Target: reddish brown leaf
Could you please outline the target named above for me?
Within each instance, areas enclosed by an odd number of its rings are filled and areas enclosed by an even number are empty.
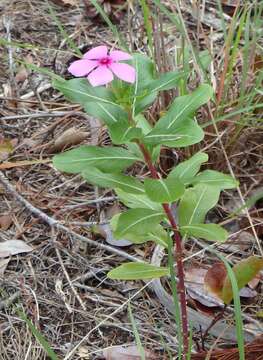
[[[207,273],[207,270],[203,268],[197,267],[190,267],[192,268],[186,270],[185,275],[185,279],[187,282],[187,292],[190,297],[195,300],[196,300],[202,304],[207,307],[215,307],[223,305],[223,303],[220,299],[219,297],[211,295],[207,289],[205,287],[205,277]]]
[[[12,216],[10,214],[6,214],[1,216],[0,217],[0,229],[5,231],[6,230],[10,227],[13,221]]]
[[[222,298],[222,292],[224,281],[226,277],[227,273],[227,271],[224,264],[222,263],[215,263],[207,272],[204,280],[205,286],[208,291],[210,291],[219,297]]]

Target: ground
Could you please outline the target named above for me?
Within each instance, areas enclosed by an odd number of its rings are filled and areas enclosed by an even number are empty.
[[[49,75],[25,66],[25,62],[70,78],[67,67],[75,58],[71,40],[81,51],[99,44],[114,45],[115,39],[110,29],[95,13],[90,2],[58,0],[47,3],[39,0],[2,0],[0,7],[2,21],[0,25],[0,39],[13,42],[11,47],[0,41],[2,61],[0,65],[0,241],[21,240],[32,247],[32,251],[0,259],[1,292],[0,297],[1,359],[48,359],[46,353],[35,338],[29,326],[17,308],[23,311],[61,359],[103,359],[103,350],[113,345],[134,344],[134,335],[127,309],[128,300],[132,297],[131,308],[144,348],[150,350],[153,359],[165,359],[176,355],[177,341],[174,320],[151,288],[143,283],[107,280],[106,273],[129,256],[150,261],[155,246],[151,244],[121,248],[107,244],[102,232],[96,233],[92,226],[103,221],[108,210],[120,205],[114,192],[90,187],[81,177],[62,174],[52,166],[51,157],[68,146],[72,147],[81,143],[107,145],[110,139],[105,128],[95,119],[87,116],[79,106],[70,103],[52,88]],[[198,147],[179,152],[168,151],[164,167],[186,158],[198,148],[208,151],[210,168],[226,172],[232,171],[240,183],[240,195],[235,191],[227,191],[222,197],[220,204],[210,217],[226,224],[235,236],[220,250],[234,261],[253,254],[259,255],[262,238],[262,203],[258,202],[249,209],[249,215],[244,213],[230,221],[227,216],[242,205],[242,201],[262,192],[263,165],[262,128],[259,123],[260,107],[253,106],[260,103],[262,96],[258,94],[245,98],[250,110],[235,114],[242,72],[242,55],[238,54],[232,75],[224,80],[230,83],[222,114],[234,113],[218,123],[218,135],[210,125],[205,128],[206,134],[205,141]],[[147,49],[139,1],[104,1],[105,10],[112,4],[112,19],[134,49],[144,53]],[[182,9],[190,40],[203,51],[208,47],[209,23],[198,22],[187,1],[183,1]],[[261,325],[257,314],[262,303],[262,278],[253,290],[257,292],[241,301],[248,328],[255,334]],[[193,241],[186,246],[187,269],[196,266],[207,268],[214,262],[213,257],[204,252],[205,243]],[[215,27],[213,31],[214,40],[210,43],[216,48],[212,61],[214,66],[213,81],[219,81],[225,49],[220,31]],[[165,36],[164,40],[166,48],[171,49],[181,40],[179,30],[164,17]],[[263,65],[252,47],[254,54],[246,87],[257,87],[254,70]],[[202,314],[213,314],[192,298],[189,293],[189,303]],[[199,115],[200,122],[210,122],[209,109],[203,108]],[[230,4],[222,9],[230,22],[235,7]],[[202,337],[198,328],[193,339],[200,345]],[[208,4],[208,19],[215,23],[215,18]],[[206,348],[214,342],[212,337],[206,340]],[[245,118],[246,124],[235,131]],[[230,324],[232,316],[230,312],[227,316]],[[69,35],[70,42],[64,32]]]

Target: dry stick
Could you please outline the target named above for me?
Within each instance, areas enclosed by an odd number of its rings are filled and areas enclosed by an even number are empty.
[[[86,243],[90,245],[122,257],[132,261],[141,262],[143,261],[125,252],[104,244],[95,241],[79,234],[66,227],[56,220],[52,218],[40,210],[35,207],[22,196],[14,189],[13,184],[12,186],[1,171],[0,174],[0,181],[6,190],[12,194],[14,198],[24,205],[29,211],[38,217],[46,223],[51,227],[54,227],[76,238],[81,241]]]
[[[176,260],[178,275],[178,291],[180,299],[181,307],[181,317],[183,334],[184,356],[188,353],[188,326],[187,313],[186,296],[186,292],[184,280],[183,255],[182,246],[182,242],[174,217],[170,208],[168,204],[161,204],[166,214],[171,225],[172,229],[174,233],[173,237],[174,239],[176,250],[176,257],[175,255]],[[156,179],[161,179],[157,171],[152,162],[150,154],[146,148],[143,143],[138,143],[144,157],[146,163],[150,171],[153,178]]]

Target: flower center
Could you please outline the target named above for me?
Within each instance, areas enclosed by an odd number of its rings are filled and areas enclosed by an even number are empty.
[[[111,64],[112,61],[110,57],[103,57],[105,58],[101,58],[99,61],[100,64],[103,65],[107,65]]]

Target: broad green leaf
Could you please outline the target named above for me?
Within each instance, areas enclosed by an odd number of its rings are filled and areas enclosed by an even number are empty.
[[[178,84],[181,79],[186,77],[186,73],[177,71],[171,71],[173,72],[168,72],[161,74],[159,78],[153,80],[148,84],[146,88],[148,92],[158,92],[166,90],[174,89]]]
[[[140,114],[135,117],[136,126],[142,129],[142,133],[145,135],[151,131],[152,129],[152,127],[148,120],[145,118],[143,114]]]
[[[234,266],[232,269],[235,275],[239,291],[242,288],[257,275],[257,273],[263,269],[263,258],[255,256],[250,256],[249,258],[242,260],[236,264]],[[222,291],[222,299],[225,304],[229,304],[233,298],[233,294],[231,282],[228,276],[225,279]]]
[[[91,86],[86,78],[75,78],[77,79],[66,80],[60,81],[56,79],[52,82],[53,87],[63,93],[65,97],[73,102],[75,102],[84,106],[89,102],[98,102],[108,104],[115,106],[119,106],[115,102],[115,98],[113,93],[105,87],[95,87]]]
[[[81,105],[85,108],[86,113],[99,119],[109,126],[109,125],[117,123],[123,123],[128,125],[128,114],[121,106],[116,103],[116,99],[113,93],[108,89],[104,87],[94,87],[89,84],[86,78],[81,78],[77,79],[67,80],[61,81],[57,80],[53,80],[53,86],[58,90],[63,93],[66,98]]]
[[[115,191],[120,201],[125,205],[130,208],[144,208],[158,211],[162,211],[162,207],[160,204],[153,202],[145,195],[140,195],[128,193],[120,189],[116,189]]]
[[[158,267],[150,264],[144,263],[138,263],[130,262],[132,263],[127,263],[123,264],[116,268],[110,271],[107,275],[107,277],[111,279],[126,280],[139,280],[156,278],[160,278],[160,277],[169,275],[169,269],[165,267]]]
[[[166,248],[168,248],[169,235],[164,228],[160,225],[158,225],[158,226],[146,235],[147,241],[152,241]]]
[[[140,234],[126,233],[125,235],[125,239],[135,244],[141,244],[150,241],[152,241],[164,247],[167,247],[168,241],[168,235],[165,229],[159,224],[156,227],[151,230],[151,232],[147,233]],[[116,230],[121,213],[118,213],[111,218],[110,224],[112,231],[115,232]]]
[[[238,185],[238,181],[235,180],[232,176],[221,173],[217,171],[211,170],[206,170],[200,173],[191,180],[191,184],[196,184],[201,183],[206,184],[220,188],[221,190],[225,189],[229,189],[236,188]]]
[[[136,68],[136,72],[137,76],[136,75],[137,80],[135,85],[137,88],[137,94],[141,92],[142,90],[147,88],[148,84],[154,80],[154,63],[148,56],[137,53],[133,53],[132,56],[133,57],[132,61],[132,65]]]
[[[143,137],[141,129],[136,127],[131,127],[128,125],[124,123],[117,123],[110,126],[109,125],[109,130],[111,138],[114,144],[120,145],[121,144],[126,144],[135,139],[140,139]]]
[[[114,235],[117,239],[123,237],[127,234],[145,234],[149,232],[154,228],[161,222],[164,217],[164,213],[153,210],[147,209],[138,208],[136,209],[130,209],[123,213],[119,217]]]
[[[75,149],[67,151],[61,154],[57,155],[53,157],[53,163],[54,167],[61,171],[72,173],[80,173],[88,167],[95,167],[102,171],[109,172],[118,172],[131,165],[136,161],[140,160],[128,151],[122,148],[112,147],[106,147],[88,146],[84,145]]]
[[[166,129],[172,131],[174,127],[178,127],[180,123],[180,125],[188,118],[193,115],[194,112],[202,105],[206,103],[212,97],[213,93],[212,87],[206,84],[199,86],[195,91],[188,95],[177,97],[173,102],[168,111],[157,123],[154,128],[157,135],[157,130]]]
[[[216,224],[191,224],[193,225],[183,226],[180,229],[180,233],[183,235],[189,236],[193,236],[198,238],[202,238],[209,241],[219,242],[223,242],[227,240],[228,234],[228,233],[225,229],[220,226]]]
[[[106,124],[107,126],[111,126],[119,124],[123,128],[124,126],[129,127],[128,118],[128,113],[120,106],[116,104],[111,104],[103,102],[97,102],[93,101],[95,102],[89,102],[85,104],[84,108],[86,113],[100,120]]]
[[[191,188],[187,189],[181,199],[179,206],[178,212],[179,218],[179,222],[180,226],[184,226],[189,225],[203,223],[206,215],[208,211],[214,207],[217,203],[219,198],[220,190],[216,187],[205,184],[198,184]]]
[[[145,144],[149,144],[154,145],[160,144],[165,145],[171,147],[185,147],[200,142],[204,137],[204,133],[201,127],[197,123],[197,122],[192,119],[188,118],[183,122],[179,123],[179,125],[175,126],[171,129],[165,128],[155,128],[149,133],[145,136],[143,140]]]
[[[208,161],[208,155],[204,153],[200,152],[194,155],[189,159],[183,162],[178,165],[170,172],[169,177],[174,177],[178,179],[186,185],[189,184],[189,180],[193,178],[198,172],[199,171],[202,164]]]
[[[183,184],[178,180],[173,178],[174,179],[169,179],[169,177],[166,179],[145,179],[144,185],[145,191],[147,195],[152,201],[160,203],[169,203],[174,201],[181,197],[183,194],[185,189]]]
[[[136,115],[140,114],[143,110],[147,109],[154,101],[156,98],[158,94],[157,92],[151,92],[149,93],[145,90],[143,94],[144,95],[137,96],[135,103],[135,115]]]
[[[133,177],[120,174],[112,173],[105,173],[94,167],[90,167],[85,169],[81,174],[85,180],[94,185],[101,186],[99,187],[119,188],[127,192],[138,194],[144,194],[144,190],[143,185],[140,181]]]

